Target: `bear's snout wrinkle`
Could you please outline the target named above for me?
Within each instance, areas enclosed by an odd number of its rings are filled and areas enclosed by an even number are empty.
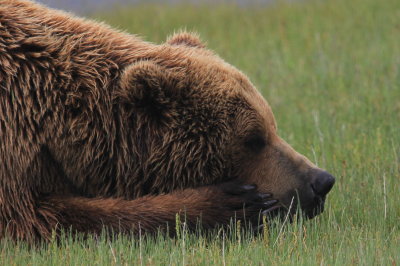
[[[324,197],[332,188],[335,182],[335,178],[329,173],[325,171],[320,170],[316,175],[315,179],[311,186],[315,194],[319,196]]]

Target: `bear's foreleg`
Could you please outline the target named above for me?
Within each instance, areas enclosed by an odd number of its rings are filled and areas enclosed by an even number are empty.
[[[100,234],[104,228],[107,232],[128,234],[155,233],[160,230],[165,232],[169,227],[169,234],[174,233],[177,213],[181,216],[181,221],[186,221],[188,230],[194,230],[200,223],[202,228],[213,228],[218,225],[227,225],[232,218],[248,221],[255,225],[259,223],[260,216],[278,208],[276,200],[271,200],[271,195],[257,192],[254,185],[236,185],[228,184],[226,185],[212,186],[176,191],[172,193],[154,196],[147,196],[133,200],[127,200],[111,198],[49,197],[41,201],[39,207],[39,216],[48,223],[53,221],[53,230],[62,228],[76,232],[87,234]]]

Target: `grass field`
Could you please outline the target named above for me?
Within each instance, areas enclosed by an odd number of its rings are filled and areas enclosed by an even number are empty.
[[[54,242],[39,248],[29,248],[23,243],[15,244],[7,240],[0,241],[0,265],[58,265],[71,264],[122,265],[126,264],[161,265],[284,265],[288,264],[301,265],[400,265],[400,0],[321,0],[263,6],[249,6],[241,8],[228,5],[202,6],[178,5],[169,6],[141,5],[92,16],[119,28],[138,34],[149,41],[160,43],[176,30],[184,28],[199,32],[210,48],[216,51],[225,59],[246,73],[272,106],[279,126],[279,132],[294,148],[337,176],[337,183],[328,198],[325,212],[315,219],[287,225],[278,224],[269,228],[264,237],[255,238],[249,235],[216,233],[207,237],[182,233],[175,239],[160,237],[155,239],[139,238],[131,240],[123,237],[110,241],[105,239],[74,241],[68,236],[58,244]]]

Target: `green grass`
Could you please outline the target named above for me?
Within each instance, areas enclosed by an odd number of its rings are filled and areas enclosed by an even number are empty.
[[[160,43],[176,30],[184,28],[199,32],[210,48],[216,51],[225,59],[245,72],[260,90],[273,108],[279,127],[279,132],[294,148],[337,176],[337,183],[328,198],[325,212],[314,220],[270,227],[268,236],[255,238],[248,235],[215,233],[207,238],[193,234],[174,239],[161,237],[154,239],[129,239],[122,237],[111,241],[104,239],[74,241],[68,236],[57,245],[55,242],[31,249],[23,243],[15,244],[7,240],[0,241],[0,264],[32,265],[77,264],[210,265],[214,264],[241,265],[280,265],[284,264],[307,265],[342,265],[357,264],[400,265],[400,0],[323,0],[317,1],[300,1],[294,4],[280,3],[276,5],[239,7],[229,5],[205,6],[176,5],[172,6],[142,5],[93,16],[121,29],[138,34],[147,40]]]

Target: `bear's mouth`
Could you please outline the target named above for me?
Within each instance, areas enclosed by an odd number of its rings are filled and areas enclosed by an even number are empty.
[[[308,219],[311,219],[322,213],[324,210],[325,201],[326,197],[325,196],[321,197],[319,196],[314,198],[314,202],[311,204],[310,204],[304,208],[302,208],[303,212]]]
[[[311,219],[321,214],[324,210],[325,201],[326,197],[325,196],[321,197],[317,196],[310,202],[304,203],[300,202],[300,208],[298,201],[293,199],[289,205],[285,205],[281,204],[281,207],[275,210],[271,214],[272,216],[277,217],[281,220],[285,220],[289,219],[290,222],[293,222],[293,219],[300,214],[307,219]]]

